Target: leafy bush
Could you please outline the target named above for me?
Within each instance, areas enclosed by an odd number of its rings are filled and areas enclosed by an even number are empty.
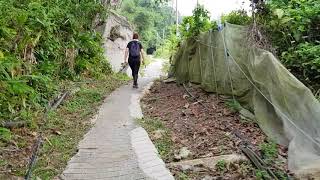
[[[61,79],[74,79],[82,76],[97,77],[101,77],[111,72],[109,63],[104,59],[102,46],[102,38],[93,29],[93,20],[97,17],[104,17],[105,7],[97,1],[85,0],[81,1],[65,0],[56,1],[38,0],[26,0],[22,1],[18,0],[0,0],[0,104],[0,121],[18,119],[30,118],[30,116],[23,116],[40,106],[45,106],[56,92],[57,88],[57,81]]]
[[[281,56],[282,60],[290,70],[296,74],[299,78],[304,80],[307,83],[312,84],[312,82],[316,82],[320,77],[320,44],[314,44],[306,42],[305,43],[301,43],[295,47],[292,47],[287,50],[289,51],[282,52]]]
[[[174,25],[172,26],[171,26],[169,31],[170,33],[167,38],[161,46],[157,49],[156,54],[156,56],[165,58],[169,58],[177,49],[180,41],[180,38],[176,36],[176,26]]]
[[[320,76],[319,55],[320,38],[319,34],[320,26],[320,4],[318,0],[275,0],[271,1],[266,1],[266,3],[259,4],[258,8],[257,19],[258,24],[263,27],[276,50],[277,54],[286,67],[292,71],[300,80],[308,85],[318,84]]]
[[[179,28],[182,37],[185,38],[197,36],[202,32],[205,32],[210,30],[211,29],[217,29],[217,23],[215,22],[211,22],[210,20],[209,11],[204,8],[204,6],[200,5],[199,5],[193,10],[193,14],[192,16],[188,16],[184,18],[181,25],[180,26],[180,30]]]
[[[188,38],[198,36],[201,32],[205,32],[211,30],[217,30],[218,26],[216,21],[210,21],[210,19],[209,12],[202,6],[198,5],[193,11],[193,15],[184,17],[181,24],[180,23],[178,31],[179,30],[178,34],[181,36],[177,36],[176,27],[175,25],[170,26],[169,29],[169,33],[165,41],[157,51],[155,56],[160,56],[166,58],[168,58],[173,55],[176,51],[181,41]]]
[[[123,0],[123,4],[121,9],[119,9],[119,13],[124,16],[127,17],[130,22],[134,25],[135,29],[140,35],[140,39],[145,47],[145,48],[152,47],[157,47],[161,42],[160,36],[165,36],[169,34],[168,30],[169,26],[173,23],[173,16],[172,18],[173,11],[172,7],[168,6],[168,5],[165,1],[153,0]]]
[[[221,22],[223,23],[227,22],[232,24],[241,25],[248,25],[252,22],[252,18],[248,16],[247,12],[244,10],[235,10],[237,11],[232,11],[232,12],[226,15],[223,15],[221,18]]]

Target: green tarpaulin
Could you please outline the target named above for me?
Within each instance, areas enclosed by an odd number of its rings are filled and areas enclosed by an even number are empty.
[[[306,87],[285,68],[273,54],[265,50],[253,47],[248,43],[248,28],[236,25],[226,24],[223,30],[219,32],[210,32],[201,34],[197,39],[192,38],[185,41],[179,49],[172,62],[172,66],[171,71],[176,77],[179,82],[189,82],[199,83],[207,92],[218,92],[219,94],[232,95],[245,107],[254,113],[259,125],[268,136],[281,144],[289,147],[288,156],[288,161],[289,169],[301,176],[310,173],[314,175],[320,172],[320,106],[319,101],[315,98],[310,90]]]

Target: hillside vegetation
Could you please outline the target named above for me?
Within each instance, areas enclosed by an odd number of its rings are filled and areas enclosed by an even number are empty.
[[[0,0],[0,141],[0,179],[8,179],[8,175],[25,176],[31,156],[36,150],[35,145],[43,139],[43,146],[39,149],[33,172],[35,176],[45,179],[51,179],[62,171],[67,161],[72,157],[81,138],[90,126],[89,118],[94,114],[106,95],[127,81],[127,77],[113,73],[108,61],[104,56],[104,50],[101,45],[103,41],[102,36],[94,30],[103,23],[107,16],[107,2],[103,4],[99,1],[85,0]],[[58,97],[67,91],[69,95],[59,109],[47,112]]]
[[[175,22],[175,16],[174,18],[175,10],[170,7],[168,3],[155,0],[123,0],[122,6],[119,10],[120,14],[128,18],[128,19],[135,27],[135,31],[139,33],[141,37],[141,40],[145,48],[152,47],[159,47],[163,42],[163,37],[167,37],[169,33],[170,26]]]
[[[102,39],[100,35],[93,30],[94,26],[93,21],[97,16],[104,18],[106,13],[104,6],[96,1],[84,0],[85,1],[63,0],[55,1],[40,0],[36,1],[32,0],[0,0],[0,110],[0,121],[25,120],[32,124],[34,111],[41,111],[56,94],[58,89],[58,82],[62,80],[78,80],[84,77],[89,77],[101,78],[111,73],[110,66],[103,55],[103,50],[101,47]]]

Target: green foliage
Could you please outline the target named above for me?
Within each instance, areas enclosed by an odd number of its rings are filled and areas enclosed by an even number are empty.
[[[221,22],[223,23],[227,22],[232,24],[241,25],[249,25],[252,21],[251,16],[250,18],[245,10],[235,10],[237,11],[232,11],[232,12],[226,15],[223,15],[221,18]]]
[[[142,127],[146,129],[146,130],[150,135],[156,131],[162,130],[164,132],[161,138],[153,138],[151,135],[151,138],[153,141],[162,159],[163,159],[166,161],[168,161],[173,155],[173,147],[174,145],[170,137],[170,134],[169,129],[167,129],[161,120],[147,117],[146,118],[140,119],[139,118],[138,122]]]
[[[180,172],[177,176],[177,178],[176,176],[177,180],[189,180],[190,179],[187,174],[186,174],[182,172]]]
[[[0,127],[0,140],[5,141],[6,142],[11,140],[12,136],[11,131],[8,129]]]
[[[198,5],[193,11],[193,15],[191,16],[184,17],[181,25],[180,26],[180,32],[182,37],[187,38],[197,36],[202,32],[205,32],[209,30],[217,27],[217,26],[216,22],[210,22],[210,20],[209,11],[204,8],[204,6],[200,5]]]
[[[319,44],[315,44],[307,42],[306,42],[298,44],[296,47],[292,47],[288,48],[288,51],[282,52],[281,56],[282,60],[285,64],[287,66],[291,69],[291,71],[297,74],[297,78],[298,76],[306,82],[312,83],[312,81],[317,81],[320,77],[320,42]]]
[[[163,60],[163,63],[161,71],[166,74],[168,74],[170,69],[170,62],[167,60]]]
[[[81,1],[63,0],[59,1],[35,0],[0,0],[0,110],[0,121],[17,119],[28,120],[33,117],[28,114],[41,106],[46,106],[57,90],[57,81],[64,79],[74,79],[83,76],[88,77],[101,77],[112,72],[109,63],[104,59],[102,45],[102,39],[100,35],[93,31],[92,23],[95,18],[104,16],[105,9],[102,4],[96,1],[85,0]]]
[[[319,60],[320,52],[319,53],[320,39],[319,33],[320,25],[320,4],[318,0],[288,0],[284,1],[278,0],[272,0],[260,5],[258,8],[257,21],[263,28],[271,41],[273,46],[276,48],[277,54],[286,67],[292,71],[300,80],[309,85],[319,84],[320,72]]]
[[[277,156],[278,152],[277,148],[277,144],[274,142],[270,141],[270,142],[260,144],[260,149],[263,156],[266,161],[266,163],[271,163]]]
[[[124,0],[122,7],[118,12],[126,17],[127,17],[130,22],[135,26],[135,30],[140,34],[141,40],[145,48],[150,47],[155,47],[161,42],[161,38],[160,38],[163,34],[167,35],[166,31],[173,22],[172,13],[173,15],[173,9],[167,5],[167,3],[154,0],[147,0],[149,1],[141,0]]]
[[[242,108],[242,107],[238,101],[233,99],[229,99],[231,100],[227,100],[225,103],[226,106],[230,108],[233,112],[239,112]]]
[[[211,23],[209,13],[204,7],[199,5],[193,11],[193,15],[191,16],[184,17],[181,24],[179,26],[179,32],[180,36],[177,36],[176,27],[175,25],[170,26],[169,30],[169,34],[167,35],[166,39],[160,48],[158,48],[156,56],[162,56],[160,57],[168,58],[174,54],[179,46],[180,42],[184,39],[197,36],[202,32],[205,32],[211,30],[211,29],[216,30],[218,26],[216,21],[212,21]]]
[[[165,39],[163,44],[158,48],[156,52],[156,56],[164,58],[168,58],[173,54],[174,54],[178,47],[180,40],[180,38],[176,36],[176,26],[172,25],[174,26],[169,27],[169,34],[166,39]]]
[[[271,178],[267,172],[263,170],[256,170],[256,174],[255,172],[256,178],[258,180],[271,179]]]
[[[226,165],[227,165],[225,160],[219,160],[216,165],[216,167],[218,171],[225,171],[226,167]]]
[[[289,179],[285,172],[283,171],[277,170],[279,171],[276,171],[274,172],[277,177],[281,180],[289,180]]]

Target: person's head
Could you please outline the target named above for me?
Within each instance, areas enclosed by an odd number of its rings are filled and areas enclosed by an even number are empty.
[[[139,39],[139,37],[138,33],[134,33],[133,35],[133,39]]]

